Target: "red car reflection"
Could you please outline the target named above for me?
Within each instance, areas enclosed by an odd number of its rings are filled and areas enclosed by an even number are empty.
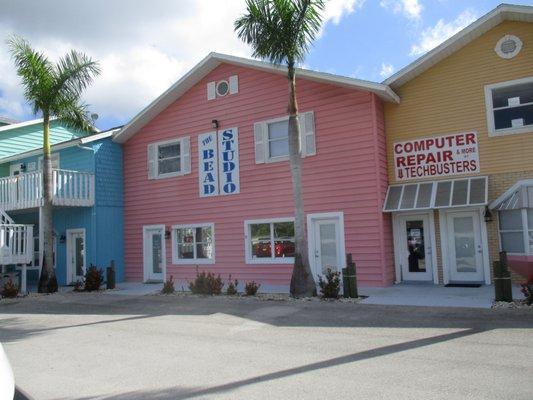
[[[274,257],[293,257],[295,250],[295,246],[294,242],[290,239],[281,239],[274,242]],[[271,247],[271,243],[269,239],[265,239],[259,241],[256,247],[255,252],[256,257],[260,257],[263,258],[272,256]]]

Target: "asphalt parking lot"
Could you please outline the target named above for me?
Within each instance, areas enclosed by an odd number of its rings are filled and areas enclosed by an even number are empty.
[[[533,394],[533,313],[529,310],[492,310],[393,306],[297,301],[261,301],[253,299],[204,298],[188,296],[148,296],[126,297],[101,294],[81,294],[63,293],[50,296],[0,301],[0,338],[11,361],[18,385],[35,399],[326,399],[531,399]]]

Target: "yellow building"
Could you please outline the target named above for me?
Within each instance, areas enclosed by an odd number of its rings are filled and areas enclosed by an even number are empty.
[[[533,262],[533,6],[501,5],[385,81],[402,98],[399,104],[385,103],[385,123],[387,134],[388,170],[390,185],[383,211],[392,213],[395,253],[396,281],[426,281],[436,283],[491,283],[491,265],[502,249],[514,260]]]

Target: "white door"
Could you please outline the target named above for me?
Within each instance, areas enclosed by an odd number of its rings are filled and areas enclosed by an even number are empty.
[[[316,281],[318,275],[324,276],[328,269],[342,273],[343,263],[343,255],[342,251],[340,222],[339,218],[332,218],[330,219],[320,219],[312,220],[313,243],[314,257],[310,260],[313,267],[313,274]]]
[[[149,226],[144,228],[144,280],[152,282],[160,282],[164,280],[165,258],[166,257],[165,253],[164,226]]]
[[[70,283],[74,283],[84,278],[86,270],[85,233],[85,229],[74,229],[72,230],[67,230],[67,254],[68,272],[70,280]]]
[[[398,219],[396,246],[396,261],[399,265],[403,281],[433,281],[433,269],[431,251],[431,227],[428,215],[400,215]]]
[[[465,211],[463,212],[451,212],[447,213],[448,247],[450,281],[457,282],[482,282],[484,279],[483,264],[483,256],[480,219],[479,212],[475,211]]]

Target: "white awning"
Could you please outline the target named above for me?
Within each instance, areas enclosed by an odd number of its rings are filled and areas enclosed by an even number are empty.
[[[533,208],[533,179],[519,181],[512,186],[494,201],[490,205],[490,209],[499,210],[509,210],[525,208]]]
[[[488,192],[487,177],[472,177],[462,179],[431,181],[430,182],[410,183],[389,186],[383,209],[383,211],[388,212],[420,210],[457,207],[474,206],[482,206],[488,204]]]

